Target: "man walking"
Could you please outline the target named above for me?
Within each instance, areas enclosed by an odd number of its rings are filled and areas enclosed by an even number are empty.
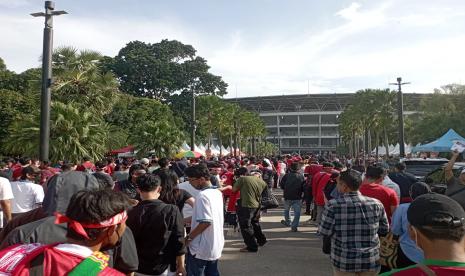
[[[412,200],[409,193],[410,189],[410,187],[418,180],[413,175],[407,172],[406,171],[406,167],[405,163],[400,162],[395,165],[395,172],[390,173],[388,176],[393,182],[397,183],[400,189],[400,203],[407,203],[412,201]]]
[[[210,175],[207,167],[203,165],[195,165],[188,168],[184,171],[193,187],[200,191],[195,201],[192,218],[191,232],[186,236],[186,246],[188,247],[187,264],[187,276],[213,276],[220,275],[218,269],[218,260],[221,256],[224,245],[224,237],[223,226],[224,222],[223,203],[222,193],[218,190],[211,187],[210,179]]]
[[[184,262],[185,249],[184,244],[184,227],[183,218],[177,206],[165,203],[159,199],[161,188],[161,179],[155,175],[146,174],[137,179],[138,187],[142,201],[136,206],[128,212],[128,219],[126,223],[133,233],[135,238],[138,253],[139,263],[139,267],[136,275],[171,275],[169,268],[171,263],[176,263],[176,275],[185,275]]]
[[[304,189],[305,181],[304,177],[299,171],[299,163],[297,162],[292,163],[290,168],[290,172],[285,175],[282,179],[280,186],[283,190],[284,202],[284,220],[281,221],[281,223],[288,227],[291,226],[291,231],[297,232],[299,223],[302,204],[302,197]],[[291,225],[290,214],[290,210],[292,206],[294,214],[294,218]]]
[[[391,221],[392,215],[399,204],[399,200],[394,190],[382,185],[382,182],[384,178],[384,170],[382,167],[374,165],[375,166],[369,166],[366,171],[364,183],[360,186],[360,193],[365,196],[371,197],[379,200],[383,205],[389,222]]]
[[[359,175],[352,171],[343,171],[337,179],[337,189],[342,195],[338,198],[333,199],[329,201],[324,210],[318,232],[323,236],[324,248],[330,243],[330,257],[333,267],[333,271],[334,275],[361,275],[366,276],[377,275],[380,268],[379,261],[379,240],[378,235],[387,235],[389,228],[387,218],[383,206],[378,200],[363,196],[358,191],[361,183],[361,179]]]
[[[11,187],[13,194],[13,198],[11,204],[12,218],[18,215],[32,210],[36,208],[40,207],[44,199],[44,192],[43,187],[39,185],[34,183],[40,175],[40,169],[34,166],[28,166],[24,168],[23,167],[21,179],[22,180],[11,182]]]
[[[262,179],[255,176],[247,176],[248,169],[243,166],[236,171],[236,176],[240,177],[236,181],[232,190],[234,192],[240,191],[240,198],[238,202],[237,214],[242,235],[246,246],[239,251],[244,252],[258,252],[258,245],[262,246],[267,242],[266,238],[261,229],[259,222],[260,209],[261,193],[267,188],[267,184]]]

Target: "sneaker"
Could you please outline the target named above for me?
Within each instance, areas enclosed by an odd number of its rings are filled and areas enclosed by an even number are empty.
[[[291,232],[298,232],[298,228],[296,227],[292,227],[291,230]]]
[[[261,247],[265,245],[268,241],[265,240],[265,241],[257,244]]]
[[[245,248],[241,248],[239,251],[243,253],[254,253],[258,251],[253,251],[248,249],[247,247],[243,247]]]
[[[290,226],[290,223],[284,220],[281,220],[281,224],[282,224],[288,227]]]

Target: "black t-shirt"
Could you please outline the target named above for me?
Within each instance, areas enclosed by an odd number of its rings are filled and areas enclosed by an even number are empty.
[[[412,174],[405,172],[394,172],[389,174],[389,178],[394,182],[398,184],[400,189],[401,197],[402,198],[410,197],[410,187],[418,180]]]
[[[179,209],[181,213],[184,207],[185,203],[188,199],[192,197],[192,196],[189,192],[185,191],[187,190],[179,189],[179,195],[177,199],[176,200],[176,205]]]
[[[137,253],[139,257],[139,265],[138,272],[151,275],[158,275],[164,272],[168,268],[171,263],[175,262],[176,257],[185,254],[186,250],[184,244],[184,225],[181,213],[176,206],[162,202],[161,200],[144,200],[128,212],[127,226],[133,231],[137,248]]]
[[[445,195],[449,196],[450,197],[456,201],[465,209],[465,185],[461,182],[459,178],[456,177],[452,177],[447,183],[447,187]]]

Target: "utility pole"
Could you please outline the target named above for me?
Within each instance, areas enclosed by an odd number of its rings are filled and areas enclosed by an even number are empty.
[[[391,85],[397,85],[398,87],[397,102],[397,107],[399,126],[398,124],[399,140],[400,157],[405,157],[405,145],[404,128],[403,107],[402,85],[410,84],[410,82],[402,82],[402,78],[398,76],[397,81],[397,83],[388,83]]]
[[[196,125],[195,103],[195,96],[194,89],[192,89],[192,96],[191,100],[192,110],[191,108],[192,113],[191,129],[191,151],[194,151],[195,149],[195,141]]]
[[[54,11],[55,5],[53,1],[45,1],[45,12],[39,12],[30,14],[34,17],[45,17],[45,24],[43,38],[42,72],[41,95],[41,106],[40,129],[40,148],[39,157],[41,161],[49,161],[49,150],[50,128],[51,88],[52,82],[52,62],[53,40],[53,16],[67,14],[67,11]]]

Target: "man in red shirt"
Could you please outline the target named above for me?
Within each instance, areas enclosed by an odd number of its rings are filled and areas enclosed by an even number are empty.
[[[359,190],[361,194],[370,197],[378,199],[383,205],[390,224],[392,215],[399,204],[399,200],[395,191],[394,190],[382,185],[382,182],[384,178],[384,169],[380,166],[373,165],[367,168],[364,181]]]
[[[95,165],[90,161],[90,157],[85,157],[84,156],[83,161],[80,166],[78,166],[76,170],[79,171],[87,172],[91,172],[95,171]]]
[[[321,219],[322,214],[324,209],[325,202],[324,197],[324,189],[329,180],[330,180],[331,174],[334,168],[333,164],[329,162],[324,162],[323,165],[322,171],[316,174],[315,175],[312,180],[312,193],[317,214],[316,215],[316,223],[319,224]]]
[[[305,214],[308,215],[312,215],[313,219],[314,221],[315,219],[316,212],[315,214],[311,214],[311,204],[313,200],[312,180],[315,175],[322,171],[323,166],[318,164],[318,162],[312,162],[309,166],[305,167],[304,174],[306,178],[306,185],[304,189],[304,199],[306,203],[306,210]]]
[[[25,158],[20,158],[17,164],[12,166],[13,173],[12,176],[12,180],[15,181],[20,179],[22,175],[22,170],[23,168],[31,165],[32,164],[32,160],[30,158],[24,157]]]

